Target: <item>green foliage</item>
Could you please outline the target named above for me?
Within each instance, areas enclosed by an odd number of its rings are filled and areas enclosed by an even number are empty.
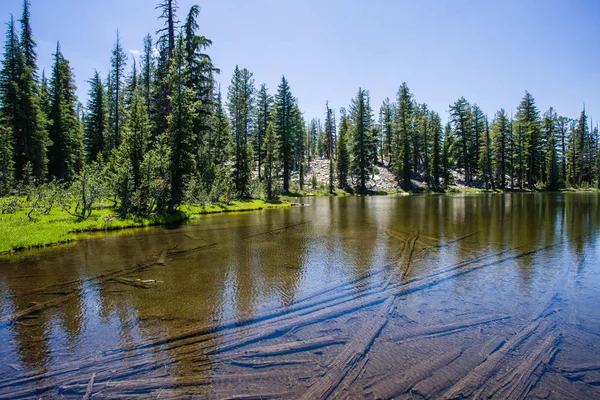
[[[49,132],[52,144],[49,148],[49,177],[58,180],[71,181],[80,168],[82,159],[82,127],[76,109],[77,103],[76,88],[69,63],[64,57],[58,42],[54,58],[54,63],[50,85],[51,108],[49,116],[51,123]],[[36,169],[34,163],[34,175]]]
[[[279,191],[278,182],[279,173],[281,169],[280,165],[281,165],[277,133],[276,134],[275,122],[272,120],[268,125],[265,138],[265,146],[264,173],[266,199],[272,201],[277,199]]]
[[[353,138],[352,143],[352,153],[353,155],[351,167],[352,174],[356,180],[359,191],[366,191],[366,184],[369,176],[372,172],[374,156],[376,149],[376,143],[372,135],[371,127],[372,121],[372,112],[369,103],[369,93],[359,88],[356,98],[352,99],[350,110],[350,115],[353,122],[353,127],[352,134]]]
[[[470,147],[469,140],[471,136],[471,106],[464,97],[460,97],[455,103],[450,106],[450,116],[453,128],[452,132],[455,137],[453,141],[453,145],[450,149],[452,158],[456,161],[457,166],[463,168],[465,173],[465,181],[468,186],[471,182],[470,157]]]
[[[256,128],[253,137],[253,148],[256,161],[258,177],[262,179],[262,165],[266,155],[265,146],[265,140],[267,129],[271,119],[273,104],[273,98],[268,93],[266,84],[263,83],[260,88],[257,94],[256,117]]]
[[[121,43],[119,30],[117,31],[116,40],[110,60],[111,66],[107,87],[108,91],[108,105],[109,133],[107,143],[109,149],[116,148],[121,144],[121,131],[124,124],[124,99],[125,95],[124,84],[125,69],[127,62],[127,57]]]
[[[519,149],[522,153],[519,156],[521,168],[525,172],[528,188],[533,189],[541,177],[542,154],[542,141],[539,120],[539,114],[533,98],[530,93],[526,91],[522,100],[517,109],[516,122],[520,140]]]
[[[90,165],[85,165],[75,178],[72,185],[67,192],[61,199],[61,208],[69,214],[82,220],[90,217],[95,203],[104,197],[106,189],[105,178],[101,166],[96,162],[92,162]]]
[[[99,74],[96,70],[93,77],[89,82],[90,86],[89,93],[89,99],[87,105],[87,114],[85,118],[85,123],[84,134],[86,158],[88,163],[97,160],[98,156],[107,156],[105,141],[108,126],[105,93],[105,89]]]
[[[66,195],[68,192],[64,186],[55,181],[50,181],[50,182],[37,185],[29,185],[27,197],[30,202],[27,217],[29,220],[33,220],[36,215],[48,215],[56,204],[64,202],[62,197]]]
[[[14,176],[14,162],[12,157],[13,155],[13,141],[11,129],[4,126],[0,126],[0,196],[4,196],[9,194],[13,186]]]
[[[236,187],[237,194],[242,197],[247,197],[249,194],[249,186],[251,178],[252,164],[253,157],[252,152],[251,134],[253,127],[253,121],[252,117],[254,106],[254,81],[250,72],[246,69],[241,70],[236,66],[229,90],[228,95],[228,106],[234,143],[233,162],[234,160],[233,172],[233,176]]]
[[[412,161],[411,141],[413,136],[413,115],[414,113],[412,95],[405,81],[400,87],[397,94],[398,99],[396,115],[396,128],[392,142],[391,166],[398,180],[405,189],[411,189]]]
[[[345,109],[340,110],[341,117],[340,124],[339,137],[337,145],[337,168],[338,188],[345,190],[349,188],[348,181],[350,166],[350,150],[349,146],[351,129],[352,128],[350,119],[346,114]],[[314,188],[317,185],[313,185]],[[315,179],[317,178],[313,175]]]
[[[273,118],[274,124],[274,128],[279,140],[279,158],[282,170],[283,188],[284,192],[288,192],[290,183],[291,173],[294,168],[294,144],[296,143],[297,127],[294,123],[293,119],[294,107],[296,103],[296,99],[292,95],[289,84],[284,75],[276,93],[274,106],[275,114]]]

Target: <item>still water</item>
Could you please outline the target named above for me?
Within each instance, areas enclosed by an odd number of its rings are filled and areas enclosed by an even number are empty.
[[[0,398],[301,398],[453,398],[476,397],[527,398],[600,398],[600,195],[583,193],[547,194],[520,194],[363,197],[302,199],[308,206],[288,209],[203,217],[187,225],[88,236],[70,245],[0,258]]]

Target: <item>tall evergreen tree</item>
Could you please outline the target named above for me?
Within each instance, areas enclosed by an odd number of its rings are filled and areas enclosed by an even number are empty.
[[[506,175],[508,172],[509,150],[510,136],[510,123],[507,115],[504,109],[497,112],[492,123],[491,140],[491,163],[496,182],[501,189],[506,188]]]
[[[405,81],[400,87],[398,91],[398,97],[396,117],[396,130],[394,140],[392,140],[393,149],[392,166],[398,180],[405,189],[411,189],[411,176],[412,172],[411,163],[412,157],[411,146],[411,142],[413,134],[413,121],[414,107],[411,93]]]
[[[465,182],[468,186],[471,182],[471,173],[470,169],[471,165],[469,161],[469,146],[470,148],[469,140],[470,136],[471,107],[465,98],[461,96],[455,103],[450,106],[450,115],[453,126],[453,130],[456,134],[456,140],[459,144],[462,151],[462,157],[457,157],[457,159],[461,161],[457,165],[464,167]]]
[[[517,127],[521,143],[520,147],[523,153],[522,157],[522,161],[526,176],[528,187],[532,190],[541,176],[542,152],[542,147],[541,132],[539,124],[539,114],[532,95],[527,90],[517,110]]]
[[[12,158],[13,151],[12,142],[12,134],[9,127],[0,125],[0,196],[4,196],[10,193],[13,184],[14,174],[14,162]]]
[[[272,201],[277,199],[277,194],[276,183],[278,178],[279,168],[279,139],[277,135],[274,118],[271,118],[268,124],[266,134],[264,140],[264,146],[265,154],[263,166],[263,174],[266,185],[266,195],[267,199]]]
[[[150,123],[145,105],[145,99],[140,91],[137,90],[132,93],[131,105],[128,111],[128,115],[127,122],[123,131],[123,142],[121,146],[123,152],[129,160],[132,170],[132,175],[135,189],[141,186],[142,180],[142,166],[144,159],[144,155],[150,150],[150,140],[151,128]]]
[[[485,116],[485,129],[481,138],[481,145],[478,151],[479,157],[478,167],[482,170],[483,174],[483,180],[487,188],[491,187],[492,190],[495,191],[495,184],[493,171],[492,166],[492,159],[491,138],[488,119]]]
[[[392,162],[393,150],[394,122],[395,115],[394,114],[395,105],[391,103],[389,98],[386,98],[383,103],[380,109],[380,123],[382,131],[382,143],[381,162],[384,163],[384,158],[387,159],[388,167]]]
[[[23,158],[14,153],[14,143],[17,139],[20,99],[19,89],[20,69],[20,65],[22,61],[20,48],[14,22],[12,15],[7,25],[7,30],[2,63],[2,68],[0,71],[0,127],[2,127],[2,151],[8,152],[2,156],[10,161],[3,162],[4,166],[3,173],[3,182],[12,182],[14,170],[14,163],[13,158],[19,162],[23,163]],[[5,174],[11,174],[10,177]]]
[[[146,108],[149,114],[151,108],[152,90],[152,82],[155,72],[155,61],[152,36],[149,33],[144,39],[144,47],[141,60],[139,84]]]
[[[340,119],[339,138],[337,148],[337,169],[338,187],[344,190],[348,188],[348,178],[350,167],[350,151],[349,147],[350,139],[350,135],[352,127],[350,118],[347,115],[345,109],[341,108],[340,111],[341,118]]]
[[[480,172],[487,173],[485,170],[487,167],[487,150],[486,131],[488,127],[487,119],[481,108],[476,103],[471,108],[472,127],[470,131],[472,136],[468,138],[469,143],[468,147],[469,157],[469,169],[472,176],[478,175]]]
[[[49,134],[52,144],[49,149],[49,177],[69,181],[74,178],[80,164],[82,156],[81,146],[82,140],[82,129],[76,109],[78,102],[76,95],[76,87],[69,63],[62,54],[59,43],[57,43],[50,85],[51,108],[49,116],[51,121]]]
[[[229,89],[228,96],[228,106],[234,142],[234,161],[233,174],[237,195],[244,197],[249,195],[252,165],[251,135],[253,127],[254,87],[254,80],[251,73],[245,68],[241,70],[236,66]]]
[[[432,187],[436,190],[438,190],[440,186],[440,181],[443,177],[443,167],[442,163],[443,151],[443,131],[441,119],[438,113],[432,111],[430,120],[432,163],[431,171],[432,173]]]
[[[173,63],[168,76],[168,85],[173,88],[172,103],[172,114],[168,116],[167,141],[169,148],[170,196],[168,209],[171,213],[177,205],[181,202],[185,185],[185,178],[194,171],[194,151],[193,147],[195,142],[194,121],[198,104],[194,91],[187,86],[190,76],[189,70],[185,67],[184,38],[180,35],[177,42],[177,46],[173,54]]]
[[[87,105],[87,113],[85,119],[85,151],[88,163],[95,161],[100,154],[107,158],[108,154],[106,150],[105,139],[107,132],[107,124],[108,126],[105,94],[105,89],[99,74],[96,70],[94,76],[89,80],[90,88],[88,93],[89,97]]]
[[[275,97],[274,107],[275,113],[275,125],[280,145],[279,154],[282,166],[283,191],[288,192],[290,183],[291,176],[294,166],[294,145],[295,141],[294,132],[294,127],[292,117],[295,100],[293,96],[288,82],[283,75],[281,82],[278,87],[278,91]]]
[[[352,173],[356,178],[359,191],[366,191],[366,187],[368,176],[372,173],[373,163],[373,154],[374,144],[371,136],[372,112],[369,106],[368,93],[360,88],[355,99],[352,100],[350,110],[353,122],[353,131],[352,152],[353,156]]]
[[[212,41],[198,34],[199,26],[197,21],[200,11],[199,6],[195,5],[189,9],[183,28],[185,61],[189,74],[188,88],[194,91],[198,106],[197,114],[194,123],[194,130],[196,134],[196,164],[206,169],[211,169],[210,151],[208,147],[213,128],[215,109],[214,95],[215,85],[214,74],[220,71],[214,67],[211,57],[205,51],[212,45]]]
[[[154,131],[153,134],[156,137],[166,130],[168,126],[167,118],[172,113],[172,107],[171,103],[172,93],[171,81],[168,77],[175,47],[175,29],[179,21],[176,15],[178,8],[178,0],[161,0],[156,7],[161,13],[159,17],[164,23],[164,27],[157,31],[158,36],[156,44],[159,53],[157,58],[156,71],[154,79],[153,107],[152,113]]]
[[[546,178],[544,181],[548,190],[558,190],[560,183],[560,176],[558,155],[557,146],[558,141],[557,140],[557,121],[558,117],[552,107],[543,116],[542,127],[546,145],[545,154],[545,170],[544,174]]]
[[[271,95],[269,95],[266,84],[262,83],[257,94],[256,119],[256,128],[253,137],[253,141],[254,153],[256,158],[257,170],[259,179],[262,179],[262,173],[263,169],[262,165],[265,157],[266,156],[265,143],[266,132],[269,125],[273,106],[273,99]]]
[[[12,132],[15,136],[16,171],[18,180],[22,178],[21,172],[26,163],[30,163],[35,180],[39,182],[44,179],[47,166],[48,133],[46,129],[46,116],[42,113],[39,103],[39,81],[38,83],[36,44],[32,36],[32,31],[30,23],[30,5],[29,0],[23,0],[23,13],[20,20],[21,26],[21,34],[20,45],[22,57],[19,63],[19,76],[18,81],[19,98],[17,130]]]
[[[112,52],[110,78],[108,86],[110,106],[109,107],[109,114],[111,133],[110,139],[108,144],[110,148],[116,148],[120,145],[121,137],[121,131],[124,121],[124,73],[127,62],[127,56],[124,51],[121,43],[119,30],[117,32],[115,45]]]

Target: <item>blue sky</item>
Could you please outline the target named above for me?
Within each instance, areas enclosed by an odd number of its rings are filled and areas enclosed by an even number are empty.
[[[479,105],[491,118],[498,109],[515,110],[526,89],[534,96],[541,112],[552,106],[562,115],[577,118],[584,102],[589,115],[600,118],[600,1],[568,0],[475,1],[449,0],[397,1],[287,0],[212,0],[202,1],[180,0],[179,16],[182,21],[193,3],[200,4],[200,33],[214,41],[209,53],[222,72],[218,78],[225,92],[236,64],[249,69],[254,75],[256,86],[265,81],[273,94],[283,73],[287,78],[306,118],[324,117],[326,99],[333,108],[346,107],[360,86],[369,90],[376,113],[384,97],[394,99],[399,85],[405,80],[419,102],[425,102],[446,119],[449,105],[461,96]],[[31,0],[32,22],[34,37],[38,44],[39,66],[49,72],[56,40],[60,40],[63,52],[74,68],[80,101],[87,102],[87,81],[96,69],[106,76],[117,29],[120,30],[125,50],[132,51],[141,50],[143,37],[161,27],[154,5],[158,0]],[[7,21],[11,12],[18,18],[21,13],[22,0],[0,0],[0,18]]]

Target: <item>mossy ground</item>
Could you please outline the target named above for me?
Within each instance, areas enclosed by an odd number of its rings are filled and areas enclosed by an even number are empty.
[[[180,206],[178,210],[171,214],[167,213],[142,217],[131,215],[120,218],[116,209],[112,207],[105,207],[95,208],[89,218],[81,220],[68,214],[59,208],[53,208],[48,215],[35,215],[31,221],[27,216],[28,206],[13,213],[0,214],[0,253],[15,251],[69,242],[76,239],[76,233],[80,232],[113,230],[137,227],[175,223],[190,219],[202,214],[251,211],[267,208],[278,208],[291,207],[291,203],[274,204],[255,199],[233,201],[227,204],[221,203],[202,206],[186,204]]]

